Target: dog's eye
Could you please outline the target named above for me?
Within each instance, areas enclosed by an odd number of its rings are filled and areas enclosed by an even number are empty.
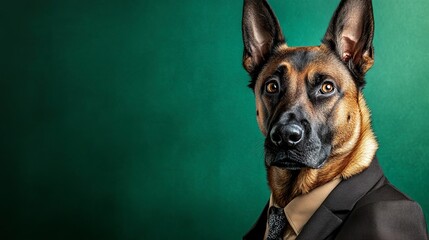
[[[333,83],[331,82],[326,82],[324,83],[323,83],[321,88],[320,91],[323,94],[332,93],[330,92],[334,91],[335,88]]]
[[[277,93],[279,91],[279,87],[277,82],[273,80],[273,81],[268,82],[266,85],[266,92],[272,94]]]

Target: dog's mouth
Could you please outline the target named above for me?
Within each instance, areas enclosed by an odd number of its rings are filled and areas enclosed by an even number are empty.
[[[270,165],[288,169],[289,170],[299,170],[305,167],[309,167],[307,165],[293,158],[290,153],[283,151],[276,153],[275,155],[273,160],[272,160]]]
[[[280,150],[274,151],[266,149],[266,153],[265,160],[267,166],[274,166],[290,170],[300,170],[306,168],[318,169],[322,167],[327,159],[327,153],[318,148],[313,148],[315,149],[310,149],[304,152],[299,151],[295,150]]]
[[[302,168],[307,167],[306,165],[300,162],[295,160],[288,157],[286,152],[281,152],[277,153],[274,159],[271,164],[273,166],[275,166],[288,169],[289,170],[299,170]]]

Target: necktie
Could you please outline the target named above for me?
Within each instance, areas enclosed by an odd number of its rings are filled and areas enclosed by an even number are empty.
[[[283,208],[278,208],[273,206],[269,208],[268,225],[269,228],[268,233],[267,240],[276,240],[283,239],[283,235],[286,227],[287,221]]]

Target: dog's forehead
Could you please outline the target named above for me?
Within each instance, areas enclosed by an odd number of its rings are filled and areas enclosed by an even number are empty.
[[[297,72],[301,72],[306,71],[310,68],[318,68],[319,65],[323,65],[324,68],[327,68],[333,57],[332,54],[323,47],[318,46],[302,47],[292,47],[280,46],[275,52],[269,64],[266,65],[276,66],[286,65],[291,69],[287,69]]]
[[[301,72],[311,63],[318,60],[320,61],[324,56],[319,47],[299,47],[295,48],[279,48],[276,53],[276,60],[285,63],[289,63],[294,70],[298,72]]]

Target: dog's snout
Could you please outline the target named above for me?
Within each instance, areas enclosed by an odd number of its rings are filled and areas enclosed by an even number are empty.
[[[286,146],[291,147],[296,145],[301,142],[304,137],[304,131],[303,127],[298,124],[294,123],[289,123],[291,124],[281,125],[276,125],[271,129],[270,134],[270,139],[273,144],[278,147]]]

